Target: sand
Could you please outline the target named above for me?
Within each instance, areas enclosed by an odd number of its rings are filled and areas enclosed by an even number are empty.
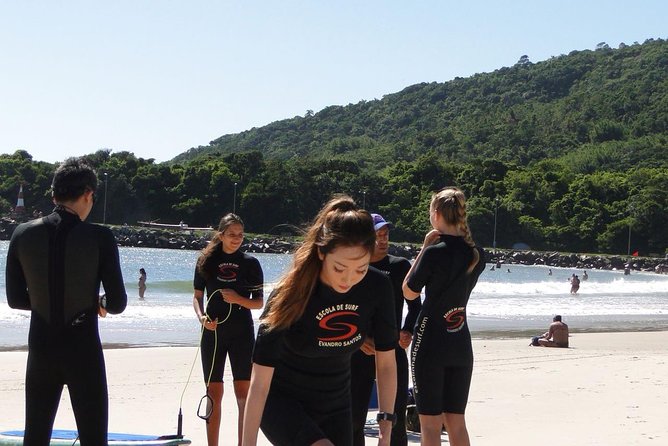
[[[668,332],[609,333],[572,334],[569,349],[554,349],[528,346],[528,339],[474,340],[476,360],[467,414],[467,422],[472,443],[479,446],[559,444],[572,446],[583,445],[668,445],[668,348]],[[188,377],[197,349],[189,347],[162,348],[105,349],[109,382],[111,431],[150,434],[171,434],[176,432],[177,418],[182,393],[183,433],[196,445],[206,445],[205,424],[196,415],[197,404],[204,393],[199,357],[189,381]],[[0,357],[0,430],[23,429],[25,352],[1,352]],[[222,444],[236,444],[236,405],[229,381],[223,403]],[[55,425],[59,429],[74,429],[75,425],[68,397],[65,391]],[[409,434],[410,442],[419,443],[419,434]],[[377,441],[369,435],[367,445]],[[263,436],[258,444],[269,444]],[[443,443],[447,445],[447,436],[443,436]]]

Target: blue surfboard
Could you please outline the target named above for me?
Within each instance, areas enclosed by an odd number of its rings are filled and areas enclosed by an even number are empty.
[[[173,435],[161,436],[119,433],[108,433],[108,442],[109,446],[169,446],[186,445],[191,444],[191,441],[184,438],[177,438]],[[74,430],[57,430],[53,429],[50,446],[75,446],[80,443],[73,443],[79,434]],[[0,431],[0,446],[15,446],[23,444],[24,430]]]

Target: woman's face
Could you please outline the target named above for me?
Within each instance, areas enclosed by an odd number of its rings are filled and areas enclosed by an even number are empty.
[[[365,248],[361,246],[340,246],[326,254],[319,253],[319,257],[323,261],[320,273],[320,280],[327,285],[339,293],[345,293],[362,280],[366,274],[368,270],[370,258],[370,252]]]
[[[244,230],[242,225],[237,223],[233,223],[225,229],[225,231],[219,236],[222,243],[222,247],[224,252],[228,254],[232,254],[238,250],[243,242],[244,236]]]

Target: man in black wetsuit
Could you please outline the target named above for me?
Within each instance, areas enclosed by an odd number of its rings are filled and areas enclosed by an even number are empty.
[[[372,214],[376,236],[376,244],[370,265],[381,271],[391,280],[395,307],[396,327],[400,328],[398,345],[394,348],[397,364],[397,392],[394,411],[396,415],[396,422],[392,428],[391,445],[396,446],[403,446],[407,445],[406,424],[406,411],[408,392],[408,359],[405,349],[410,345],[414,326],[422,306],[420,299],[408,301],[404,299],[402,288],[403,281],[411,266],[406,258],[389,255],[389,232],[394,226],[378,214]],[[354,353],[351,359],[351,385],[353,428],[353,445],[360,446],[365,445],[364,430],[368,410],[369,401],[376,375],[375,364],[375,351],[372,333],[365,341],[360,350]],[[404,301],[408,303],[408,312],[403,327],[401,323],[403,315]]]
[[[97,180],[94,170],[79,159],[70,158],[61,164],[55,172],[52,187],[52,196],[56,207],[50,215],[19,225],[14,232],[8,249],[6,271],[6,292],[8,304],[12,308],[31,311],[26,378],[26,416],[24,446],[48,446],[63,386],[67,384],[78,429],[80,444],[84,446],[107,445],[108,415],[108,399],[105,366],[98,330],[98,316],[121,313],[126,307],[127,299],[119,262],[118,250],[113,234],[108,228],[84,222],[93,207]],[[100,283],[104,286],[105,296],[99,297]]]

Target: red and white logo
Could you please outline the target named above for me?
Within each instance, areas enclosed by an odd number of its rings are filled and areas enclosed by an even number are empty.
[[[466,319],[465,307],[457,307],[448,311],[444,316],[446,323],[446,330],[451,333],[460,331],[463,327]]]
[[[351,338],[358,332],[358,326],[350,322],[350,316],[359,317],[358,313],[351,311],[338,311],[324,316],[319,322],[319,327],[322,329],[337,333],[336,336],[334,333],[329,337],[318,337],[320,341],[330,342],[343,341]]]
[[[224,281],[228,282],[235,281],[237,277],[238,265],[232,264],[224,264],[219,265],[219,269],[217,277],[219,281]]]

